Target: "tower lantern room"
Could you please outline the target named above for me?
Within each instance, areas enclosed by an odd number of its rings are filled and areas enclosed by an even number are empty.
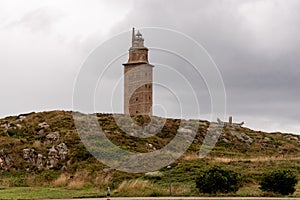
[[[149,64],[148,57],[148,49],[144,45],[144,39],[142,35],[139,31],[135,34],[135,30],[133,27],[132,34],[132,44],[129,50],[129,57],[127,63],[123,64],[124,68],[124,114],[147,115],[152,115],[152,106],[153,102],[152,98],[153,93],[152,82],[153,76],[152,78],[153,65]]]

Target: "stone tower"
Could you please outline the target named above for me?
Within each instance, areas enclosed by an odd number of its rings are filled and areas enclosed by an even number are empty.
[[[153,92],[152,81],[152,77],[153,65],[149,64],[148,57],[148,49],[144,45],[144,40],[141,33],[139,31],[136,35],[133,27],[132,34],[132,45],[129,51],[129,58],[127,63],[123,64],[124,66],[124,114],[145,115],[152,115],[152,96]]]

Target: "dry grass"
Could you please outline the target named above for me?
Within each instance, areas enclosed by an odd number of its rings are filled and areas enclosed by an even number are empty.
[[[52,186],[57,187],[62,187],[66,186],[70,189],[81,189],[86,186],[90,184],[95,185],[97,185],[97,188],[101,188],[103,189],[110,185],[109,184],[111,179],[112,178],[110,174],[98,173],[100,174],[92,175],[90,174],[86,171],[78,171],[80,172],[76,172],[70,179],[70,175],[65,174],[61,174],[58,178],[51,183]]]
[[[243,161],[260,162],[278,161],[289,160],[296,160],[300,159],[299,157],[285,157],[275,156],[271,156],[269,157],[265,157],[247,158],[237,158],[219,157],[213,157],[212,160],[213,162],[220,163],[218,162],[224,163],[228,163],[234,161]]]
[[[123,181],[119,186],[117,190],[118,193],[129,193],[133,195],[137,195],[138,194],[142,195],[144,194],[146,189],[153,188],[153,184],[149,182],[151,181],[146,180],[134,179],[136,180],[124,181]]]
[[[26,185],[41,185],[41,183],[37,183],[36,178],[36,176],[34,175],[29,175],[31,176],[26,176]]]
[[[178,186],[172,185],[172,194],[175,195],[190,194],[191,192],[191,188],[193,188],[189,185],[187,185],[181,186],[183,185]],[[168,187],[164,189],[164,192],[167,196],[169,193],[169,189]]]
[[[68,184],[68,178],[65,174],[61,174],[55,181],[53,181],[52,185],[56,187],[60,187],[65,186]]]
[[[85,185],[85,181],[83,180],[75,180],[77,179],[70,181],[67,187],[70,189],[82,189]]]
[[[11,187],[12,185],[12,181],[8,179],[1,179],[0,184],[0,188],[3,187]]]
[[[67,187],[70,189],[82,189],[87,183],[88,182],[92,179],[91,178],[88,173],[87,171],[79,171],[81,172],[77,172],[74,176],[73,179],[69,182]]]
[[[36,140],[36,142],[35,140],[32,146],[33,148],[37,149],[41,147],[41,141],[40,140]]]
[[[237,191],[237,194],[240,196],[260,196],[262,195],[262,191],[260,190],[258,185],[248,185],[250,186],[245,186],[241,188]]]
[[[147,180],[135,179],[136,180],[124,181],[119,185],[118,189],[113,192],[117,193],[132,196],[150,196],[154,195],[163,196],[169,195],[169,186],[160,186],[153,183]],[[191,186],[189,185],[184,185],[186,186],[180,185],[172,185],[172,194],[177,195],[188,194],[192,191],[190,191]]]
[[[105,188],[109,186],[110,181],[112,177],[110,174],[106,174],[100,173],[96,175],[95,181],[94,181],[96,185],[100,188]]]
[[[199,155],[198,157],[197,153],[188,153],[190,154],[186,154],[183,156],[183,160],[188,160],[186,161],[191,160],[199,159]]]

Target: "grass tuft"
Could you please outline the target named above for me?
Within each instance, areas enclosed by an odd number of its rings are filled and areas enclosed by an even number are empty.
[[[66,186],[68,183],[68,178],[65,174],[61,174],[57,179],[52,182],[52,185],[55,187],[59,187]]]

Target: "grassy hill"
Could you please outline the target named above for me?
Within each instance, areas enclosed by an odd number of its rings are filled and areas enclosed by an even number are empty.
[[[85,196],[89,197],[105,195],[106,186],[111,186],[114,196],[165,196],[169,194],[168,179],[168,172],[166,167],[154,172],[137,174],[121,172],[110,168],[101,163],[90,154],[82,143],[77,133],[71,112],[61,111],[53,111],[49,112],[32,113],[0,119],[0,197],[10,198],[11,191],[17,190],[16,187],[23,191],[27,188],[40,188],[40,192],[48,188],[41,196],[41,198],[60,198],[81,197]],[[235,194],[228,195],[251,196],[267,195],[258,190],[258,182],[262,173],[277,168],[284,168],[293,169],[300,172],[300,137],[297,135],[256,131],[239,126],[224,126],[217,143],[207,157],[199,159],[198,153],[211,122],[198,120],[199,127],[191,145],[184,155],[171,165],[172,189],[174,195],[198,196],[203,194],[199,194],[195,187],[194,179],[197,173],[214,165],[220,165],[226,168],[232,169],[242,174],[243,187]],[[97,114],[97,118],[107,137],[116,145],[124,149],[134,152],[149,152],[162,148],[172,140],[175,136],[181,120],[177,119],[166,119],[166,123],[159,133],[149,138],[138,138],[124,133],[117,125],[111,114]],[[141,116],[133,116],[136,123],[140,125],[147,124],[148,119]],[[297,190],[294,196],[299,196],[300,192]]]

